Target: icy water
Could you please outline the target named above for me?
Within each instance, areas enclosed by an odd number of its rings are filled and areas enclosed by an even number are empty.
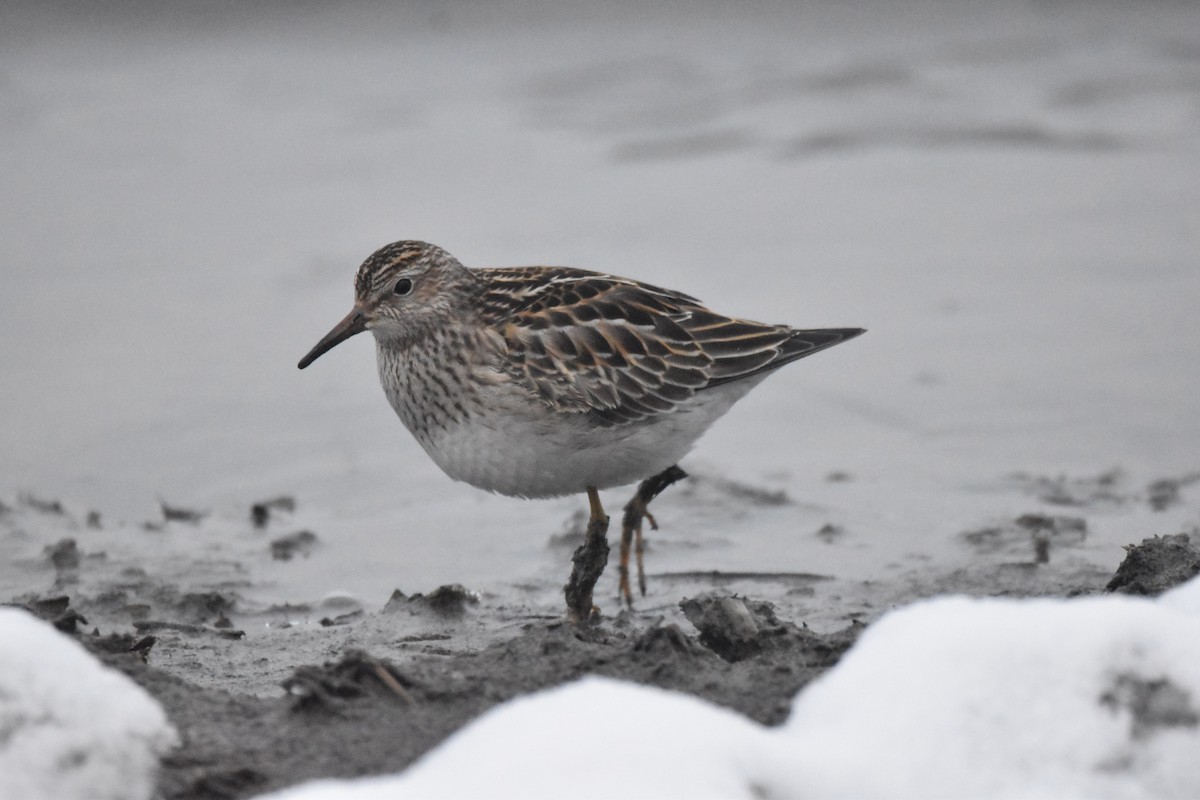
[[[0,596],[46,587],[41,548],[69,534],[116,573],[132,562],[183,588],[236,587],[248,609],[345,593],[376,606],[396,587],[421,592],[450,581],[555,610],[571,549],[547,545],[585,503],[581,497],[533,503],[488,495],[443,477],[393,416],[376,382],[370,339],[353,339],[301,373],[294,364],[350,307],[353,270],[376,246],[405,237],[437,242],[471,266],[551,263],[601,269],[684,290],[728,313],[805,327],[866,326],[867,336],[780,371],[734,408],[682,464],[702,479],[657,501],[649,609],[672,604],[692,571],[793,573],[770,591],[810,599],[814,574],[848,582],[817,590],[810,614],[850,615],[817,602],[853,583],[1028,554],[980,554],[958,536],[1030,513],[1087,508],[1090,533],[1069,558],[1110,572],[1126,542],[1197,525],[1194,505],[1150,510],[1146,484],[1200,470],[1200,9],[1191,4],[992,4],[741,4],[641,9],[639,4],[265,4],[216,8],[127,3],[102,12],[41,4],[7,6],[0,27],[0,233],[4,286],[0,296],[0,501],[21,510],[20,494],[62,499],[69,515],[11,514],[0,548]],[[248,525],[249,504],[278,495],[294,496],[298,510],[264,533]],[[268,538],[304,528],[319,536],[313,552],[286,562],[270,559]],[[203,522],[160,525],[159,501],[209,511]],[[100,531],[82,524],[87,510],[101,512]],[[1068,477],[1057,490],[1036,479]]]

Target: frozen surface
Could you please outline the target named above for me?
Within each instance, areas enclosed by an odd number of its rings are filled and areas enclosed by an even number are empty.
[[[1143,598],[1113,597],[1069,600],[934,599],[893,612],[871,626],[838,666],[800,693],[783,734],[796,749],[794,784],[807,796],[881,798],[960,797],[1184,798],[1200,792],[1200,763],[1194,758],[1200,739],[1200,618]]]
[[[1159,602],[1164,605],[1199,616],[1200,616],[1200,580],[1193,579],[1160,595]]]
[[[584,799],[626,797],[756,798],[756,776],[763,774],[771,743],[767,730],[736,714],[682,694],[595,677],[506,703],[472,723],[398,778],[319,782],[270,796],[275,800],[369,800],[399,797],[428,798],[503,797],[548,798],[567,796]]]
[[[9,800],[135,800],[152,797],[160,759],[179,739],[158,703],[126,677],[102,665],[73,640],[24,611],[0,607],[0,799]]]
[[[309,784],[271,796],[273,800],[368,800],[389,797],[434,798],[485,796],[536,798],[586,797],[861,798],[1186,798],[1200,793],[1200,713],[1200,616],[1152,600],[1116,596],[1073,600],[1007,600],[952,597],[921,602],[890,613],[871,626],[838,666],[799,693],[787,724],[768,730],[692,697],[594,678],[502,704],[455,735],[400,777]]]
[[[1198,469],[1200,362],[1200,6],[1174,3],[748,4],[644,7],[640,3],[254,4],[173,6],[129,1],[84,14],[67,5],[7,3],[0,31],[0,275],[0,498],[11,507],[21,491],[62,499],[73,519],[20,520],[0,540],[0,597],[47,588],[53,576],[9,566],[36,562],[46,544],[72,534],[115,573],[132,563],[190,591],[236,586],[246,610],[316,601],[339,590],[377,608],[396,586],[411,593],[455,581],[486,593],[529,587],[519,601],[556,612],[570,549],[547,549],[583,499],[528,502],[487,495],[443,477],[393,416],[377,384],[369,340],[356,338],[300,373],[294,363],[349,308],[355,266],[378,245],[406,236],[438,242],[471,266],[556,262],[623,273],[696,294],[726,312],[802,326],[866,326],[868,335],[779,372],[732,409],[682,466],[712,481],[662,496],[649,560],[652,615],[698,586],[675,576],[714,570],[822,575],[797,612],[818,626],[881,610],[857,599],[853,587],[989,561],[959,546],[956,534],[1048,508],[1042,496],[1008,475],[1090,477],[1121,468],[1120,502],[1087,504],[1088,539],[1053,556],[1055,568],[1112,571],[1126,542],[1196,524],[1194,507],[1152,512],[1141,500],[1146,483]],[[310,556],[277,563],[245,521],[249,503],[284,493],[297,497],[292,524],[320,537]],[[212,511],[202,524],[143,530],[159,500]],[[731,479],[792,501],[757,505],[713,489]],[[749,580],[731,588],[798,602],[789,587]],[[82,525],[91,509],[101,513],[99,531]]]

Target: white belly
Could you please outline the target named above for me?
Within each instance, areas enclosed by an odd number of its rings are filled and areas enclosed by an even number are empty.
[[[759,381],[749,380],[702,391],[683,408],[641,422],[605,427],[594,426],[578,415],[553,415],[528,403],[471,416],[468,421],[419,440],[432,459],[452,478],[492,492],[523,497],[548,497],[584,492],[589,485],[601,489],[628,484],[650,477],[679,462],[710,425]]]

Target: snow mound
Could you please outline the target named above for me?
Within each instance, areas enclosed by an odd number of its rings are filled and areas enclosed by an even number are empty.
[[[1200,616],[1200,576],[1190,580],[1165,592],[1159,596],[1158,603],[1183,612]]]
[[[739,715],[687,695],[598,677],[588,677],[577,682],[513,700],[493,709],[445,741],[401,776],[349,781],[319,781],[271,795],[272,800],[380,800],[399,797],[455,800],[467,797],[562,798],[608,800],[633,797],[761,798],[754,776],[764,773],[763,753],[770,748],[771,736],[765,729]]]
[[[160,755],[176,744],[178,738],[158,703],[126,677],[102,665],[79,644],[23,610],[0,607],[0,799],[9,800],[138,800],[152,796]]]
[[[838,666],[799,694],[782,735],[793,738],[794,770],[787,780],[808,796],[1017,798],[1200,797],[1200,644],[1200,618],[1148,599],[1112,596],[1071,600],[934,599],[895,611],[871,626]]]

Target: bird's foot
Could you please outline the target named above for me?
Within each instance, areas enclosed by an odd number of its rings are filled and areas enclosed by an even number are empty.
[[[629,572],[630,550],[635,552],[639,590],[643,597],[646,593],[646,582],[644,568],[644,544],[642,520],[648,520],[653,530],[658,530],[658,524],[648,509],[648,504],[666,488],[687,476],[685,471],[675,465],[654,476],[641,482],[633,498],[626,505],[623,512],[619,570],[619,591],[627,607],[632,608],[633,600]]]

